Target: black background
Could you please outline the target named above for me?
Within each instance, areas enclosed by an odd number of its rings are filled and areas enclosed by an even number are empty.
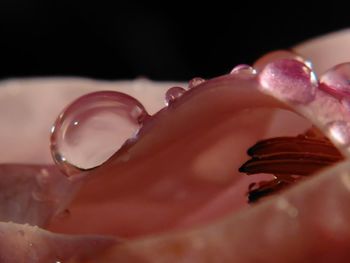
[[[225,4],[221,3],[198,4],[194,7],[180,6],[174,2],[169,2],[163,6],[147,4],[140,5],[132,4],[122,6],[114,4],[92,3],[80,1],[61,2],[43,1],[0,0],[0,57],[1,67],[0,78],[32,76],[80,76],[104,79],[126,79],[144,76],[158,80],[185,80],[197,76],[208,78],[228,72],[235,65],[241,63],[251,63],[261,55],[268,51],[288,47],[308,38],[347,27],[350,21],[350,17],[347,13],[347,8],[336,5],[320,4],[309,8],[293,2],[285,2],[269,7],[250,2],[243,6],[233,2]]]

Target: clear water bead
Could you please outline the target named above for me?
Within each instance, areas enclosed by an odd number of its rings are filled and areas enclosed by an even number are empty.
[[[320,79],[320,84],[321,82],[320,88],[334,96],[340,99],[344,98],[345,97],[350,98],[350,63],[344,63],[336,66],[327,71],[326,73],[322,75]]]
[[[191,89],[196,87],[202,83],[205,82],[205,79],[198,77],[196,77],[190,80],[188,85],[188,89]]]
[[[119,92],[109,91],[102,91],[89,94],[81,97],[68,106],[59,116],[52,129],[51,140],[51,150],[53,158],[66,175],[70,176],[79,173],[83,170],[90,169],[100,165],[120,149],[123,144],[137,133],[148,114],[142,104],[131,96]]]
[[[169,89],[168,89],[165,95],[165,102],[167,106],[169,105],[182,96],[186,91],[184,88],[180,87],[173,87]]]
[[[241,65],[238,65],[231,70],[230,74],[236,74],[240,76],[241,77],[246,78],[250,78],[257,74],[257,71],[252,67],[248,65],[244,64],[239,64]]]

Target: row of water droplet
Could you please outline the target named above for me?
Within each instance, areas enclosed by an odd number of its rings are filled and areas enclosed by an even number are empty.
[[[102,91],[89,94],[81,97],[68,106],[59,116],[52,129],[51,140],[51,151],[55,161],[67,176],[71,176],[93,168],[102,164],[121,148],[126,141],[136,136],[144,123],[150,116],[142,104],[134,98],[128,95],[114,91]],[[339,96],[344,106],[350,108],[350,86],[349,82],[350,78],[350,64],[342,64],[332,69],[322,76],[321,81],[324,90],[332,94]],[[187,92],[186,91],[201,85],[205,80],[201,78],[194,78],[189,83],[187,89],[180,87],[173,87],[168,90],[165,95],[165,102],[168,107]],[[340,137],[339,141],[350,141],[350,129],[348,124],[341,123],[337,122],[331,129],[336,136]],[[243,78],[250,78],[256,75],[257,71],[253,68],[247,65],[239,65],[232,70],[230,74],[238,74]],[[280,72],[274,72],[274,74],[283,74]],[[270,77],[269,80],[272,86]]]
[[[86,170],[89,170],[102,164],[121,148],[125,142],[131,138],[135,137],[146,119],[150,117],[143,105],[136,99],[128,95],[114,91],[102,91],[91,93],[81,97],[68,106],[59,116],[51,130],[51,150],[53,158],[63,172],[68,176],[79,174]],[[169,106],[182,96],[187,90],[192,89],[205,82],[204,78],[197,77],[189,81],[187,89],[180,87],[173,87],[167,90],[165,97],[165,105]],[[235,68],[231,73],[235,74],[241,73],[246,74],[252,71],[251,67],[244,65]]]

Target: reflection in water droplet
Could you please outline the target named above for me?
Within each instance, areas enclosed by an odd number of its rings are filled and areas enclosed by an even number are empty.
[[[262,90],[284,101],[296,103],[306,104],[312,101],[315,97],[318,82],[313,71],[303,63],[299,61],[290,59],[282,59],[269,63],[259,75],[260,83]]]
[[[320,79],[320,84],[321,82],[320,88],[334,96],[340,99],[344,97],[346,97],[350,98],[350,63],[344,63],[336,66],[327,71],[326,73],[322,75]]]
[[[330,133],[330,137],[334,140],[339,144],[344,146],[348,146],[350,143],[350,124],[344,121],[334,121],[328,125],[329,133]]]
[[[69,176],[80,173],[84,170],[93,168],[100,165],[110,157],[129,139],[136,135],[145,119],[149,116],[142,104],[131,96],[119,92],[107,91],[102,91],[89,94],[79,98],[66,108],[60,115],[56,121],[52,130],[51,139],[51,150],[53,158],[63,172]]]
[[[186,90],[184,88],[180,87],[173,87],[169,89],[168,89],[165,95],[165,101],[167,106],[174,102],[174,101],[180,97],[184,94]]]
[[[240,76],[238,77],[245,78],[250,78],[254,77],[257,73],[257,72],[254,68],[250,66],[245,64],[242,64],[235,67],[231,70],[230,74],[236,74]]]
[[[202,83],[205,82],[205,79],[198,77],[196,77],[190,80],[188,85],[188,89],[192,89],[192,88],[196,87]]]

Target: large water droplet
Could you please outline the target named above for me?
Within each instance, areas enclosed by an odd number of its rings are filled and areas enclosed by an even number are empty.
[[[64,173],[69,176],[82,172],[82,170],[90,169],[100,165],[110,157],[130,138],[134,137],[142,125],[143,122],[148,115],[142,104],[131,96],[122,93],[111,91],[102,91],[89,94],[81,97],[68,106],[60,115],[56,121],[52,129],[51,142],[51,151],[54,159]]]
[[[326,73],[321,76],[320,81],[321,84],[320,87],[323,90],[340,99],[344,97],[350,98],[350,63],[344,63],[336,66],[327,71]]]
[[[173,87],[169,89],[168,89],[165,95],[165,101],[167,106],[169,105],[182,96],[186,91],[184,88],[180,87]]]
[[[188,85],[188,89],[192,89],[192,88],[196,87],[202,83],[205,82],[205,79],[198,77],[196,77],[190,80]]]
[[[330,137],[334,140],[339,144],[344,146],[348,146],[350,143],[350,125],[348,122],[342,121],[335,121],[331,123],[328,126]]]
[[[299,61],[290,59],[283,59],[281,60],[277,60],[266,65],[259,76],[261,86],[263,91],[266,91],[272,95],[284,101],[295,103],[300,103],[305,104],[310,102],[314,99],[318,83],[313,71],[303,63]]]

